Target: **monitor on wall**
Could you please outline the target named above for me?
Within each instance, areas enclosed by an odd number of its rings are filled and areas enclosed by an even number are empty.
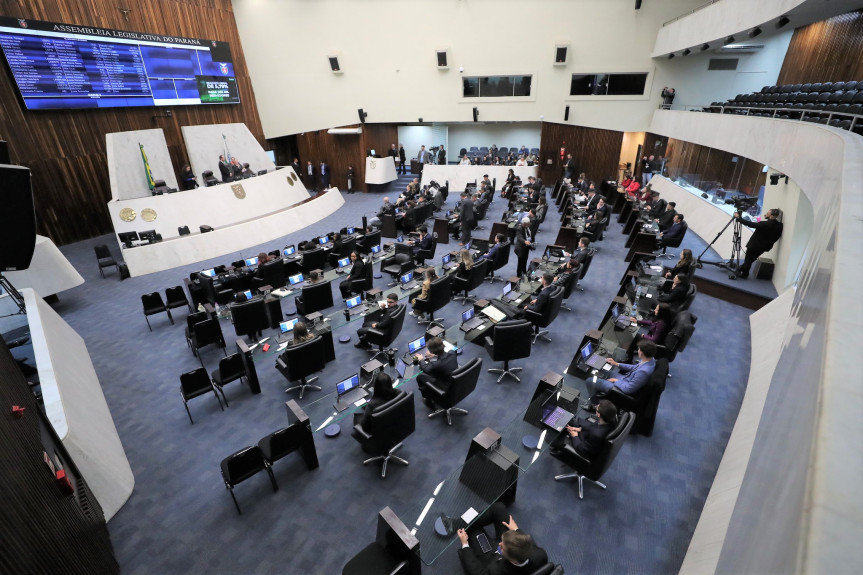
[[[229,44],[218,41],[107,29],[89,26],[0,17],[0,47],[23,102],[28,110],[191,105],[240,103],[239,94]]]

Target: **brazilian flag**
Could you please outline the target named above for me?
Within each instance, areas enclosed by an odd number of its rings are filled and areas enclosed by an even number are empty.
[[[147,178],[149,190],[153,190],[155,187],[155,182],[152,174],[151,169],[146,153],[145,153],[143,145],[139,141],[139,147],[140,149],[145,172]]]

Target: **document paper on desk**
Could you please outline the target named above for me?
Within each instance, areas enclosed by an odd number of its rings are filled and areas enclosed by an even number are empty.
[[[482,313],[487,316],[495,322],[499,322],[506,319],[506,314],[493,306],[489,305],[481,310],[481,314]]]

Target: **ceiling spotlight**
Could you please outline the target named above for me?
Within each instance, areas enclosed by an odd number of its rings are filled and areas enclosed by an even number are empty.
[[[702,52],[707,51],[710,47],[711,46],[707,43],[704,43],[701,47],[700,49]]]
[[[682,52],[683,57],[684,56],[688,56],[691,52],[692,51],[688,48]]]
[[[749,38],[754,38],[758,36],[762,33],[762,31],[760,27],[756,27],[751,30],[748,34]]]
[[[735,38],[732,34],[732,36],[727,37],[724,42],[724,45],[731,44],[732,44],[735,42]]]
[[[667,55],[667,59],[673,59],[675,56],[676,55],[672,52]]]
[[[776,29],[780,29],[785,26],[790,22],[790,19],[786,16],[782,16],[776,23],[775,25]]]

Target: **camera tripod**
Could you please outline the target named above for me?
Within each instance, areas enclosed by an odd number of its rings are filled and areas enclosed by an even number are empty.
[[[736,271],[739,267],[740,263],[741,247],[741,237],[742,223],[733,215],[731,219],[719,232],[716,236],[697,258],[696,264],[699,269],[703,268],[704,264],[714,265],[722,269],[730,270],[729,279],[737,279]],[[731,257],[727,260],[715,262],[707,261],[701,259],[708,250],[722,235],[731,224],[733,224],[732,252]]]
[[[0,287],[10,296],[17,306],[20,314],[26,314],[26,306],[23,297],[19,291],[11,284],[7,278],[0,274]]]

